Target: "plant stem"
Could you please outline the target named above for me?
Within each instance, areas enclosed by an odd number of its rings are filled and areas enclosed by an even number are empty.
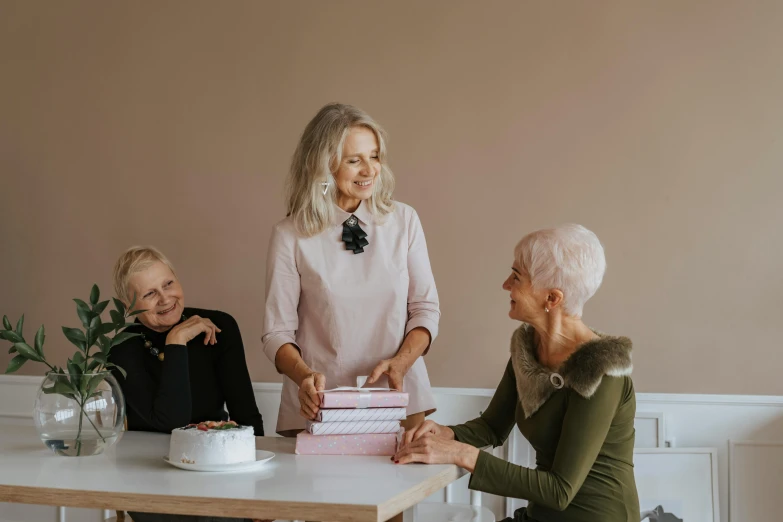
[[[99,436],[102,442],[106,442],[104,437],[103,437],[101,433],[89,417],[89,416],[82,406],[82,412],[83,414],[87,419],[95,430],[96,432]],[[85,398],[85,403],[89,400],[89,396],[86,400]]]
[[[89,356],[90,346],[87,346],[85,352],[84,364],[83,373],[87,373],[87,371],[89,360]],[[86,336],[88,340],[90,337],[91,329],[89,326],[86,329],[87,334]]]
[[[95,430],[101,439],[101,441],[105,443],[105,439],[102,435],[101,433],[89,417],[86,411],[82,409],[82,412],[87,419]]]
[[[82,443],[81,439],[82,423],[84,408],[84,402],[80,402],[80,412],[78,430],[76,440],[77,453],[76,456],[80,456]]]

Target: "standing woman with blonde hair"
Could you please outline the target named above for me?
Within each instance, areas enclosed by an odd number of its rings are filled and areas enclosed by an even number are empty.
[[[268,249],[265,316],[262,340],[264,352],[285,377],[276,432],[290,436],[305,428],[306,419],[314,419],[319,411],[318,391],[339,386],[355,386],[357,377],[369,375],[368,383],[385,384],[411,394],[404,425],[416,425],[436,409],[423,356],[436,336],[441,312],[422,227],[414,208],[393,200],[394,177],[387,163],[385,131],[368,115],[354,106],[331,103],[322,108],[305,129],[294,154],[288,180],[287,217],[274,226]]]

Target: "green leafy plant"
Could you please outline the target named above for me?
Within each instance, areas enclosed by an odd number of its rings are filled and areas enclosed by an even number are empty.
[[[3,329],[0,329],[0,338],[12,343],[8,354],[16,354],[10,361],[5,373],[8,374],[16,371],[28,361],[40,362],[49,367],[49,377],[54,382],[52,386],[41,388],[44,393],[62,395],[78,403],[81,411],[76,442],[78,456],[81,448],[82,419],[86,418],[103,441],[101,433],[85,412],[85,406],[90,399],[102,393],[96,390],[111,369],[115,369],[125,376],[125,370],[107,361],[112,348],[131,338],[142,334],[123,331],[137,323],[127,322],[127,318],[140,314],[146,310],[134,310],[135,298],[127,310],[120,300],[112,298],[114,309],[110,310],[111,322],[103,322],[101,317],[109,304],[109,300],[99,301],[100,293],[98,286],[93,284],[89,298],[89,304],[80,299],[74,299],[78,316],[84,328],[61,327],[64,335],[77,349],[73,357],[69,358],[65,366],[59,367],[48,362],[44,353],[45,330],[43,324],[38,330],[31,346],[24,337],[24,315],[19,319],[14,329],[7,316],[3,316]]]

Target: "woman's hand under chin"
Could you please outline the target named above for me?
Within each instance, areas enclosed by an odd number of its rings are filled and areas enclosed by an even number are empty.
[[[168,333],[166,340],[166,344],[178,344],[185,345],[191,340],[203,332],[205,334],[204,345],[208,344],[213,345],[217,343],[217,339],[216,334],[222,331],[209,319],[194,315],[176,326]]]

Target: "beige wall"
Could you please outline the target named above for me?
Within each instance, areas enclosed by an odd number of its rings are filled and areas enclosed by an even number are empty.
[[[260,349],[266,246],[271,225],[283,216],[282,182],[299,133],[321,105],[334,100],[357,104],[381,122],[391,134],[391,162],[398,179],[397,198],[416,207],[423,221],[442,302],[441,336],[427,359],[434,385],[493,387],[502,373],[513,323],[506,315],[508,298],[499,286],[507,274],[514,244],[526,231],[571,220],[593,228],[605,244],[609,266],[604,286],[586,308],[586,322],[605,331],[629,335],[635,340],[635,378],[639,391],[759,394],[783,394],[781,342],[783,146],[783,3],[680,0],[637,2],[191,2],[38,2],[0,1],[0,237],[0,311],[13,317],[26,312],[29,336],[40,323],[48,325],[48,357],[61,363],[72,352],[59,327],[78,323],[71,297],[85,297],[93,281],[109,293],[109,270],[116,256],[130,244],[151,243],[163,249],[177,264],[190,304],[232,312],[242,326],[253,380],[279,379]],[[41,365],[28,364],[22,373],[42,373]]]

